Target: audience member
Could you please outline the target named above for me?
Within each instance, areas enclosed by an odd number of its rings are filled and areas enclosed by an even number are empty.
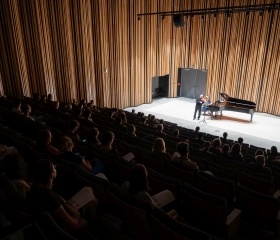
[[[29,104],[24,104],[23,106],[22,104],[22,108],[23,116],[24,116],[33,121],[35,121],[35,119],[30,115],[32,110]]]
[[[19,99],[15,99],[14,104],[14,106],[11,111],[20,115],[23,115],[23,113],[21,109],[21,100]]]
[[[279,154],[278,150],[276,146],[272,146],[270,150],[271,151],[268,151],[267,157],[267,161],[271,161],[277,159],[279,159],[280,153]]]
[[[221,146],[221,142],[219,138],[215,138],[212,143],[212,145],[209,149],[209,151],[216,155],[218,157],[220,157],[222,154]]]
[[[228,161],[226,160],[232,160],[232,157],[230,153],[230,146],[228,144],[224,144],[222,148],[222,157],[221,155],[222,160]]]
[[[47,101],[48,103],[52,103],[53,101],[53,97],[51,93],[50,92],[47,96]]]
[[[52,190],[53,182],[57,176],[56,166],[52,164],[50,160],[46,159],[41,159],[43,160],[38,161],[34,169],[33,173],[33,177],[35,181],[33,186],[29,195],[29,199],[40,205],[43,209],[51,214],[56,222],[65,230],[70,233],[73,234],[86,229],[88,225],[87,221],[83,218],[81,213],[79,211],[73,204],[66,200],[62,197]],[[81,209],[81,212],[86,211],[89,221],[94,219],[98,201],[95,197],[91,202]]]
[[[167,134],[163,132],[164,127],[163,124],[158,124],[156,128],[157,130],[155,134],[157,137],[163,137],[163,138],[167,136]]]
[[[197,133],[195,140],[194,138],[194,143],[198,144],[200,149],[202,146],[203,148],[205,141],[203,138],[203,133],[202,132],[198,132],[198,135]]]
[[[26,195],[30,190],[30,185],[27,180],[27,171],[26,164],[24,160],[18,151],[14,151],[4,157],[3,168],[3,175],[9,179],[11,181],[12,181],[16,188],[18,193],[23,197],[26,197]]]
[[[48,155],[51,155],[58,156],[60,152],[59,151],[58,149],[51,145],[52,138],[52,134],[51,133],[48,129],[43,129],[39,131],[37,136],[35,148],[39,151],[44,153]]]
[[[87,139],[87,143],[90,147],[91,148],[93,149],[97,149],[101,144],[99,140],[99,130],[96,128],[91,128],[88,134]]]
[[[228,134],[229,133],[225,132],[223,133],[223,137],[220,138],[220,139],[222,143],[222,144],[226,144],[228,141],[227,136],[228,138]]]
[[[101,140],[101,144],[99,148],[97,149],[102,153],[106,153],[119,154],[119,153],[115,147],[114,148],[113,144],[115,137],[114,133],[110,131],[105,131],[102,135]]]
[[[154,207],[163,207],[158,205],[158,202],[156,197],[154,196],[150,196],[149,192],[148,173],[144,165],[138,164],[137,165],[133,167],[131,171],[129,176],[129,180],[123,183],[121,187],[122,191],[127,197],[132,198],[136,204],[140,205],[145,206],[148,204],[152,205]],[[172,193],[169,190],[165,190],[155,195],[159,196],[160,194],[160,198],[165,198],[170,200],[166,202],[166,205],[172,203],[175,199]],[[173,218],[177,216],[177,212],[174,210],[172,210],[166,213]],[[168,198],[165,197],[168,196]]]
[[[171,159],[170,163],[181,168],[188,169],[199,170],[199,169],[196,163],[190,160],[188,156],[189,154],[189,144],[185,142],[179,142],[176,147],[178,152],[180,156],[178,156],[178,155]]]
[[[232,160],[236,162],[244,164],[242,163],[244,163],[244,159],[243,155],[241,151],[241,147],[239,143],[235,143],[231,148],[230,154],[232,158]]]
[[[82,166],[83,167],[88,171],[91,172],[93,172],[93,168],[91,163],[90,161],[85,159],[85,157],[80,155],[79,153],[75,153],[73,152],[74,144],[71,138],[64,136],[61,140],[60,145],[60,149],[62,153],[59,156],[64,159],[72,162]]]
[[[69,122],[67,134],[71,137],[72,137],[77,140],[80,140],[80,138],[78,134],[76,132],[80,126],[80,124],[77,120],[73,120]]]

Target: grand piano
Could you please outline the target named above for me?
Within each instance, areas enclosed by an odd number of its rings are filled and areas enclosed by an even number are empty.
[[[222,112],[223,110],[239,112],[243,113],[247,113],[251,115],[250,123],[251,122],[252,122],[253,115],[255,111],[256,105],[254,102],[236,98],[233,98],[224,93],[220,93],[221,99],[223,100],[219,100],[214,103],[209,105],[208,108],[208,109],[211,113],[211,118],[212,120],[215,112],[215,117],[219,111],[222,115]]]

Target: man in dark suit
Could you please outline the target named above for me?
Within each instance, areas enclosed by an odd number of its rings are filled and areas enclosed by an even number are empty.
[[[198,119],[197,117],[198,121],[200,119],[201,111],[202,104],[204,103],[205,99],[204,100],[203,95],[202,93],[198,99],[196,99],[196,101],[195,110],[193,120],[195,120],[197,111],[198,111]]]

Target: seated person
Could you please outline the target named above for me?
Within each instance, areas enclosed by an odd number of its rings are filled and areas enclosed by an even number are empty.
[[[224,144],[226,144],[228,140],[227,137],[228,137],[228,133],[226,132],[224,132],[223,135],[224,136],[220,138],[221,142]]]
[[[189,144],[185,142],[179,142],[177,145],[177,150],[180,156],[176,156],[171,159],[173,160],[170,160],[170,163],[175,166],[186,169],[191,169],[199,171],[199,169],[196,163],[192,161],[188,158],[189,152]]]
[[[271,161],[277,159],[275,160],[279,160],[280,154],[278,151],[277,147],[276,146],[272,146],[270,150],[269,152],[268,150],[267,159],[269,161]]]
[[[53,101],[53,97],[51,93],[50,92],[47,96],[47,101],[48,103],[52,103]]]
[[[226,160],[226,161],[228,160],[232,160],[232,157],[230,153],[230,146],[228,144],[224,144],[222,148],[222,153],[221,158],[222,160]]]
[[[194,140],[194,144],[195,143],[199,145],[199,148],[203,147],[205,143],[205,140],[203,138],[203,133],[202,132],[198,132],[197,136]]]
[[[241,152],[241,147],[239,143],[235,143],[231,148],[230,154],[232,158],[232,161],[237,162],[243,164],[244,162],[244,158],[242,153]]]
[[[80,140],[80,138],[78,134],[76,132],[80,126],[80,124],[77,120],[73,120],[69,122],[69,124],[67,134],[71,137],[72,137],[77,140]]]
[[[157,137],[163,137],[163,138],[167,136],[167,134],[163,132],[164,127],[163,124],[158,124],[156,128],[157,130],[155,134]]]
[[[26,164],[24,160],[18,151],[14,151],[4,157],[3,164],[3,169],[2,167],[3,175],[6,177],[14,184],[16,188],[18,193],[23,197],[26,197],[26,194],[30,191],[31,187],[30,184],[27,179],[27,171]]]
[[[23,115],[23,113],[21,109],[21,100],[19,99],[15,99],[14,105],[15,104],[11,111],[20,115]]]
[[[60,152],[59,151],[58,149],[51,145],[52,137],[52,136],[51,132],[47,129],[43,129],[39,131],[37,136],[35,148],[39,151],[48,155],[53,155],[58,156]]]
[[[82,166],[83,167],[88,171],[91,172],[93,172],[93,168],[90,161],[85,159],[83,155],[82,157],[79,153],[75,153],[72,151],[74,147],[74,144],[71,138],[64,136],[61,140],[60,146],[61,150],[62,153],[59,156],[64,159],[72,162]]]
[[[127,197],[132,199],[136,203],[141,204],[141,202],[151,204],[152,206],[161,208],[173,202],[175,199],[173,195],[169,190],[165,190],[151,197],[149,193],[148,194],[149,189],[149,185],[147,175],[148,177],[148,173],[144,165],[140,164],[138,164],[132,168],[129,176],[129,180],[123,183],[121,187],[122,191]],[[172,217],[175,217],[176,213],[176,211],[172,210],[167,213]]]
[[[136,133],[136,129],[135,125],[131,124],[129,124],[128,127],[128,137],[133,137],[131,138],[136,137],[137,137]]]
[[[96,149],[101,145],[101,142],[99,140],[99,130],[96,128],[91,128],[88,134],[87,139],[87,143],[91,148]]]
[[[212,142],[212,146],[209,149],[209,151],[213,153],[214,154],[218,157],[222,155],[221,144],[221,142],[219,138],[215,138]]]
[[[154,141],[152,150],[153,156],[159,159],[164,160],[169,160],[171,159],[171,155],[170,154],[166,152],[165,142],[163,138],[156,138]]]
[[[109,153],[115,154],[119,154],[119,153],[115,147],[113,147],[113,144],[115,137],[114,133],[110,131],[105,131],[107,132],[104,132],[101,138],[101,144],[99,148],[98,149],[100,153],[107,154],[111,154]]]
[[[22,108],[23,116],[33,121],[40,121],[44,118],[43,116],[33,117],[30,115],[32,110],[31,106],[28,104],[24,104],[23,106],[22,104]]]
[[[261,173],[264,173],[268,175],[272,176],[272,170],[270,168],[266,167],[266,159],[264,155],[257,155],[255,158],[255,163],[249,163],[248,162],[247,167],[254,169],[260,173],[261,176]]]
[[[35,119],[30,115],[32,110],[29,104],[25,104],[21,106],[23,107],[22,108],[23,116],[28,118],[33,121],[35,121]]]
[[[29,195],[29,199],[40,205],[43,209],[51,214],[56,222],[65,230],[70,233],[73,234],[77,233],[78,231],[86,229],[88,225],[87,221],[84,219],[79,211],[73,204],[69,202],[64,199],[54,191],[52,190],[53,182],[57,176],[56,166],[52,164],[50,160],[46,159],[43,159],[38,161],[34,167],[32,176],[33,176],[35,182],[31,189],[31,191]],[[87,211],[88,220],[93,220],[95,215],[95,211],[97,206],[97,199],[94,199],[86,205],[84,209]]]

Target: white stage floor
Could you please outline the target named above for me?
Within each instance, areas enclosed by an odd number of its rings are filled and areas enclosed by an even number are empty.
[[[126,108],[125,110],[130,111],[134,108],[136,112],[144,112],[145,115],[154,114],[157,118],[176,123],[180,126],[193,129],[197,126],[200,126],[201,131],[218,136],[222,136],[223,132],[228,132],[228,138],[235,140],[239,137],[243,137],[245,142],[257,146],[268,148],[274,145],[280,150],[280,140],[279,136],[280,130],[280,117],[275,116],[268,114],[256,112],[253,116],[253,120],[251,124],[250,119],[250,114],[227,111],[223,111],[223,116],[218,116],[212,120],[210,116],[206,116],[205,119],[207,124],[200,122],[205,117],[201,114],[200,120],[193,120],[193,116],[195,107],[195,100],[186,98],[162,98],[160,99],[154,99],[151,104],[143,104],[137,107]]]

